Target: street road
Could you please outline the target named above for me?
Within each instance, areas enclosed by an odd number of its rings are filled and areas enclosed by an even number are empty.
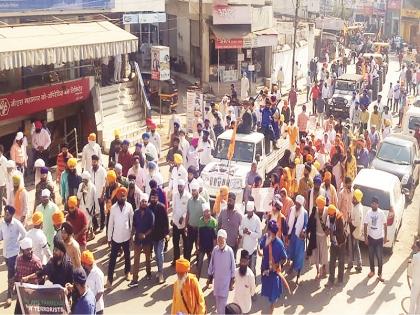
[[[405,211],[400,232],[392,256],[386,256],[383,274],[386,282],[380,283],[374,278],[368,280],[367,275],[369,271],[367,253],[367,248],[362,245],[363,267],[362,273],[346,272],[344,286],[331,289],[325,289],[326,278],[320,281],[315,280],[316,271],[314,267],[308,266],[308,260],[298,287],[291,283],[292,294],[286,296],[280,300],[275,311],[276,314],[304,314],[313,313],[350,315],[359,314],[403,314],[402,303],[408,310],[409,298],[409,290],[406,278],[406,272],[407,262],[410,256],[411,248],[417,229],[417,221],[420,202],[420,189],[418,186],[412,203],[407,206]],[[117,263],[117,273],[112,290],[105,292],[105,314],[160,314],[170,312],[170,308],[172,296],[172,285],[175,280],[175,270],[170,265],[172,258],[172,245],[165,255],[164,273],[167,278],[165,284],[159,285],[156,279],[145,280],[144,259],[142,255],[140,279],[140,287],[131,289],[127,287],[128,282],[123,280],[123,259]],[[87,246],[93,251],[99,266],[106,276],[109,252],[105,240],[105,235],[101,234]],[[264,313],[269,312],[267,300],[261,297],[260,274],[259,267],[262,260],[258,256],[257,267],[257,288],[258,296],[252,307],[251,314]],[[9,309],[2,309],[6,296],[6,267],[3,260],[0,264],[0,314],[13,314],[14,304]],[[398,65],[393,58],[391,62],[387,81],[383,93],[385,99],[390,80],[396,82],[398,74]],[[215,313],[214,300],[211,290],[207,289],[205,293],[206,297],[207,311],[211,313]],[[205,287],[207,265],[205,264],[202,271],[203,276],[200,282]],[[299,99],[301,104],[305,101],[306,96],[301,95]],[[151,269],[154,274],[157,270],[154,261]],[[164,168],[165,178],[168,177],[167,168]],[[196,270],[194,262],[192,271]],[[164,117],[164,123],[169,118]]]

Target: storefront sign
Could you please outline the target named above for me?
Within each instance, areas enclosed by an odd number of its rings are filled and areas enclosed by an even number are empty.
[[[169,47],[165,46],[152,46],[151,51],[151,56],[152,60],[151,65],[151,79],[156,80],[164,81],[170,79],[170,62]]]
[[[243,48],[253,48],[266,47],[277,46],[278,42],[278,36],[276,35],[256,35],[258,36],[249,37],[245,38],[243,44]]]
[[[42,285],[35,285],[23,283],[23,284],[16,282],[16,288],[20,305],[22,310],[22,314],[26,315],[39,314],[51,314],[55,315],[62,314],[69,314],[69,304],[63,287],[59,285],[46,286]]]
[[[420,19],[420,10],[410,9],[401,9],[401,16],[404,17],[419,19]]]
[[[59,107],[84,100],[88,98],[90,94],[90,82],[89,77],[88,77],[47,86],[24,90],[20,90],[12,94],[4,95],[0,95],[0,120],[4,120],[37,112],[43,111],[49,108]]]
[[[149,23],[162,23],[166,22],[166,13],[162,12],[157,12],[153,13],[143,13],[139,14],[139,22],[140,24]]]
[[[241,6],[219,5],[213,5],[213,25],[218,25],[223,24],[227,25],[244,24],[251,24],[252,20],[251,7],[246,5],[247,6]]]
[[[215,48],[218,49],[229,49],[242,48],[244,40],[242,38],[238,39],[230,39],[216,38],[215,44]]]

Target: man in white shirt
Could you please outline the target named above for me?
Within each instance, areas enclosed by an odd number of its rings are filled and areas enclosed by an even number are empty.
[[[99,197],[97,193],[96,187],[91,180],[91,176],[89,172],[85,170],[81,173],[82,181],[79,185],[77,193],[77,197],[79,201],[79,207],[85,214],[88,219],[89,224],[88,225],[88,236],[91,240],[94,238],[93,227],[92,225],[94,217],[97,220],[100,208],[99,205]]]
[[[158,159],[159,159],[158,154],[158,152],[155,146],[155,145],[150,142],[150,134],[148,133],[143,133],[142,137],[143,141],[143,145],[142,152],[145,156],[147,161],[153,161],[157,163]]]
[[[145,184],[145,193],[149,195],[151,191],[150,185],[149,185],[151,180],[155,181],[159,187],[162,187],[163,183],[163,178],[159,170],[157,163],[153,161],[148,161],[147,166],[148,171],[146,175]]]
[[[171,173],[171,177],[169,181],[168,187],[168,191],[171,195],[175,192],[177,183],[181,178],[185,183],[188,179],[188,175],[187,171],[183,165],[183,160],[182,156],[178,153],[174,153],[174,166]]]
[[[159,133],[155,132],[157,127],[155,123],[151,123],[153,124],[150,124],[150,140],[149,140],[155,147],[157,151],[158,155],[159,159],[161,155],[161,139]]]
[[[85,170],[90,171],[90,169],[92,165],[92,156],[95,155],[99,158],[99,164],[102,165],[102,155],[101,148],[97,142],[96,144],[96,135],[95,133],[91,133],[88,137],[88,143],[83,147],[82,154],[82,170]]]
[[[400,81],[397,81],[393,88],[393,94],[394,102],[392,110],[394,113],[398,112],[399,107],[399,103],[401,94],[401,90]]]
[[[49,133],[43,126],[41,122],[42,121],[35,121],[34,126],[34,131],[31,136],[32,138],[32,147],[34,152],[33,161],[34,161],[39,158],[44,160],[46,163],[48,159],[48,149],[51,143],[51,138]]]
[[[214,148],[213,142],[209,139],[209,132],[205,130],[203,130],[203,136],[201,140],[199,140],[199,145],[198,143],[197,151],[199,155],[199,170],[200,174],[201,172],[205,167],[208,164],[212,161],[212,155],[211,153]]]
[[[27,237],[32,238],[33,248],[33,252],[35,256],[39,258],[43,265],[47,263],[52,256],[51,250],[49,248],[46,236],[42,229],[43,227],[43,213],[39,211],[35,211],[32,216],[32,220],[33,228],[27,232]]]
[[[246,314],[250,312],[252,305],[252,297],[255,293],[256,288],[255,283],[255,276],[251,269],[248,267],[249,263],[249,254],[244,248],[241,252],[240,265],[235,271],[235,276],[234,297],[233,302],[239,305],[243,314]]]
[[[93,253],[88,250],[84,250],[81,255],[81,261],[83,269],[87,272],[87,278],[86,283],[87,285],[93,293],[95,297],[96,303],[96,314],[103,314],[104,308],[104,301],[103,297],[104,293],[104,275],[102,271],[98,267],[95,262],[94,258]]]
[[[127,177],[131,176],[129,175],[134,175],[135,177],[135,182],[137,187],[142,191],[144,191],[146,183],[146,172],[145,168],[141,167],[139,159],[140,159],[138,155],[134,155],[133,158],[133,166],[129,169],[127,173]]]
[[[6,180],[8,176],[7,168],[7,164],[8,160],[7,159],[4,155],[4,147],[1,143],[0,146],[0,216],[1,216],[3,208],[3,198],[7,199],[6,189],[6,185],[7,181]]]
[[[352,250],[352,256],[349,260],[349,264],[347,269],[351,269],[354,263],[356,263],[356,271],[361,273],[362,267],[362,263],[360,249],[359,244],[359,240],[362,236],[363,216],[363,206],[361,202],[363,198],[363,193],[359,189],[355,189],[353,193],[352,204],[352,208],[348,218],[349,222],[350,235]]]
[[[98,199],[100,218],[99,222],[94,222],[99,220],[93,220],[93,225],[94,229],[100,228],[100,230],[103,230],[105,226],[104,198],[105,189],[107,172],[104,167],[99,164],[99,157],[93,154],[92,159],[92,165],[89,171],[93,185],[95,186]]]
[[[393,97],[393,86],[391,81],[390,84],[387,96],[387,105],[390,109],[392,107]]]
[[[185,187],[186,183],[184,179],[177,179],[177,191],[174,191],[172,198],[172,205],[173,211],[172,216],[173,238],[173,243],[174,251],[172,265],[174,267],[176,260],[180,258],[180,247],[179,243],[181,235],[183,244],[184,252],[184,256],[185,258],[186,240],[186,236],[185,229],[186,223],[187,205],[188,201],[191,197],[191,195]]]
[[[255,276],[256,269],[257,249],[258,241],[262,234],[261,227],[261,221],[255,213],[255,205],[253,201],[248,201],[246,205],[246,214],[241,221],[241,225],[239,229],[239,233],[243,239],[243,243],[242,248],[247,251],[249,255],[248,259],[249,263],[248,266],[252,271]]]
[[[123,248],[125,265],[124,269],[126,282],[131,280],[130,270],[131,266],[130,255],[130,240],[133,223],[133,209],[130,203],[126,201],[127,199],[127,189],[124,187],[119,187],[116,194],[117,202],[111,207],[109,217],[107,239],[111,249],[110,258],[108,268],[108,278],[106,288],[111,288],[112,286],[113,279],[116,262],[120,249]]]
[[[378,281],[384,282],[382,275],[383,253],[383,246],[387,241],[387,219],[385,214],[383,210],[379,209],[379,200],[377,196],[372,197],[371,208],[366,214],[364,221],[364,228],[365,242],[368,247],[369,253],[369,257],[370,271],[368,275],[369,278],[373,277],[375,273],[375,268],[374,257],[376,256],[378,263]]]

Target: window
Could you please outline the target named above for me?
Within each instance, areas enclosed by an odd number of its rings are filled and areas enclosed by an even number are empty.
[[[392,143],[387,142],[383,142],[378,152],[377,157],[378,159],[392,163],[402,165],[411,165],[412,156],[411,152],[410,147],[397,145]]]
[[[354,189],[359,189],[362,191],[363,195],[362,204],[367,207],[371,207],[371,205],[372,197],[376,196],[379,200],[379,208],[383,210],[387,210],[388,211],[390,209],[391,203],[389,192],[384,191],[370,187],[367,187],[358,185],[354,185]]]
[[[240,141],[236,141],[235,144],[234,154],[232,160],[237,161],[251,163],[253,162],[254,154],[254,144],[252,143]],[[217,141],[214,158],[219,159],[227,159],[227,155],[230,142],[230,139],[222,139],[218,138]]]

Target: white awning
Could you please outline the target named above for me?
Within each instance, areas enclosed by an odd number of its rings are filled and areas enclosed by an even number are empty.
[[[107,21],[100,22],[77,23],[69,24],[39,25],[8,27],[0,27],[0,70],[7,70],[20,67],[55,64],[91,59],[95,59],[129,53],[137,51],[138,45],[138,41],[137,37],[113,24]]]

